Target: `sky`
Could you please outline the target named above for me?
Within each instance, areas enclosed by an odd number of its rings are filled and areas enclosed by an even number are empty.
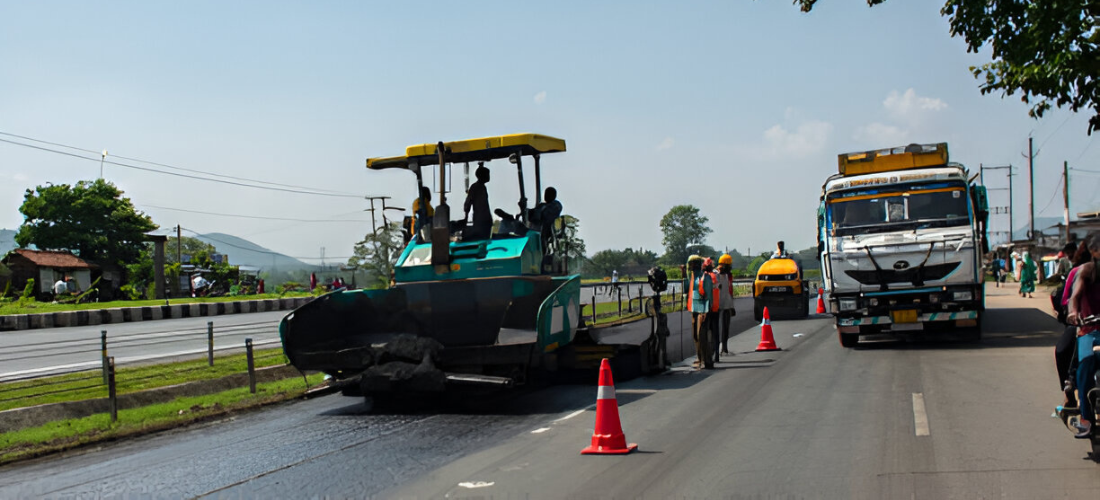
[[[0,141],[0,228],[16,229],[24,220],[18,210],[27,188],[95,179],[102,173],[161,227],[232,234],[309,262],[345,260],[370,228],[368,195],[393,197],[389,203],[408,208],[416,193],[410,172],[365,170],[366,157],[400,155],[408,145],[531,131],[566,139],[568,152],[543,157],[542,185],[556,187],[565,212],[578,218],[589,253],[608,248],[644,248],[663,253],[659,220],[673,205],[692,204],[710,221],[709,245],[758,254],[784,239],[790,249],[812,246],[820,186],[836,169],[836,154],[914,143],[948,142],[952,159],[970,167],[1014,165],[1016,227],[1026,225],[1028,210],[1027,138],[1035,140],[1034,193],[1036,217],[1060,217],[1062,162],[1070,162],[1071,212],[1100,210],[1100,149],[1086,132],[1087,114],[1055,109],[1040,120],[1030,118],[1019,96],[982,95],[969,67],[988,62],[988,52],[968,53],[963,39],[953,38],[936,2],[890,1],[873,9],[856,0],[823,0],[807,15],[788,1],[690,2],[247,2],[0,2],[0,139],[81,156],[82,158]],[[515,212],[518,189],[514,169],[502,161],[493,163],[489,193],[492,206]],[[987,175],[993,206],[1008,206],[1006,169]],[[451,207],[462,204],[462,168],[451,178]],[[991,230],[1007,230],[1007,216],[993,216]],[[221,180],[276,189],[264,189],[158,173],[208,178]],[[535,187],[530,167],[525,176],[529,198]]]

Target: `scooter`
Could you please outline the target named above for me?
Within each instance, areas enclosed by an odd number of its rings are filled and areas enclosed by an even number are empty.
[[[1086,395],[1094,412],[1100,415],[1100,346],[1094,346],[1092,355],[1098,358],[1095,371],[1093,375],[1095,383]],[[1080,409],[1076,407],[1056,406],[1055,416],[1061,419],[1067,428],[1076,435],[1077,431],[1075,426],[1080,420]],[[1089,438],[1092,449],[1091,457],[1095,460],[1100,462],[1100,423],[1093,422]],[[1082,319],[1080,326],[1100,324],[1100,316],[1093,315]],[[1074,358],[1077,354],[1075,349]]]

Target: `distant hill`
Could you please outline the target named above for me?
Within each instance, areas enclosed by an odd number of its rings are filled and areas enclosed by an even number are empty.
[[[242,265],[256,267],[266,270],[278,269],[283,271],[301,269],[314,270],[316,266],[270,250],[242,238],[222,233],[211,233],[194,236],[199,240],[215,246],[219,253],[228,255],[229,263],[235,265]]]
[[[4,229],[0,229],[0,258],[17,247],[14,239],[16,232],[15,230]]]

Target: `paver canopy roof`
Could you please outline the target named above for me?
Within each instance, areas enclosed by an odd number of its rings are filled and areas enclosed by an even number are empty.
[[[26,249],[17,249],[12,252],[29,260],[38,266],[42,267],[74,269],[88,269],[96,267],[83,260],[69,252],[59,251],[45,251]]]

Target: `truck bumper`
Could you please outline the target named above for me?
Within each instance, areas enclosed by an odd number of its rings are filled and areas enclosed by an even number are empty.
[[[915,322],[905,323],[894,323],[890,316],[874,316],[854,318],[837,318],[837,329],[842,333],[889,333],[934,330],[944,330],[956,327],[965,328],[978,326],[979,312],[975,310],[969,311],[922,313]]]

